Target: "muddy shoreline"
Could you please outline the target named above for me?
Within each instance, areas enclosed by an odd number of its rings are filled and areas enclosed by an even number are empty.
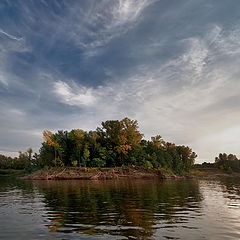
[[[168,179],[179,179],[188,177],[190,176],[183,176],[172,174],[163,173],[163,171],[156,169],[140,167],[131,167],[109,168],[96,168],[74,167],[51,167],[53,168],[48,168],[36,171],[30,175],[22,177],[21,179],[28,180],[69,180],[73,179],[86,180],[96,180],[119,179],[125,178],[142,179],[149,179],[153,178]]]

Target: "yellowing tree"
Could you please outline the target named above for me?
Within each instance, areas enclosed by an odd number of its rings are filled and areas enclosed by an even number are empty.
[[[123,129],[123,131],[124,139],[126,140],[125,144],[127,145],[134,146],[139,145],[143,137],[143,133],[142,135],[138,130],[138,122],[136,120],[132,120],[126,117],[120,121],[122,125]]]
[[[151,137],[151,140],[154,146],[156,146],[158,148],[162,147],[166,144],[165,143],[161,136],[160,135],[156,135],[158,136]]]
[[[46,141],[49,146],[58,147],[59,147],[59,145],[56,141],[56,140],[53,139],[53,135],[54,136],[52,132],[48,130],[44,130],[43,133],[43,137],[45,141]]]
[[[53,137],[54,135],[51,131],[47,130],[44,130],[43,133],[43,137],[46,142],[49,146],[53,146],[54,148],[54,157],[55,165],[57,165],[57,150],[59,147],[59,145],[56,140],[55,141]]]

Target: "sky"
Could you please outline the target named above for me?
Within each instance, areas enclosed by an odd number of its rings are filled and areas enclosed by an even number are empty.
[[[198,155],[197,162],[212,161],[221,152],[233,153],[240,157],[240,27],[240,0],[67,0],[0,0],[0,153],[13,155],[30,147],[37,152],[42,142],[42,131],[46,129],[53,131],[77,129],[94,130],[102,121],[120,119],[127,117],[138,120],[140,130],[147,139],[158,134],[162,136],[164,140],[191,147]]]

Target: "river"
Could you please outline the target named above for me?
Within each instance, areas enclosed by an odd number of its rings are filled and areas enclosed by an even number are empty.
[[[217,180],[200,180],[196,179],[163,181],[159,180],[130,180],[108,181],[35,181],[19,180],[12,178],[0,177],[0,239],[103,239],[206,239],[215,240],[240,239],[240,179],[230,177]]]

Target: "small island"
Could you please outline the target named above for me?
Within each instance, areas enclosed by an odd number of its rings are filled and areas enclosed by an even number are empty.
[[[189,146],[181,146],[168,142],[164,141],[160,135],[151,137],[151,140],[145,140],[142,133],[139,132],[138,121],[127,118],[120,120],[109,120],[104,122],[94,131],[85,131],[81,129],[74,129],[70,131],[59,130],[56,134],[48,130],[43,131],[43,136],[44,140],[38,154],[33,154],[32,148],[23,153],[21,151],[18,158],[13,158],[1,156],[0,161],[0,169],[24,169],[29,171],[38,170],[37,173],[33,173],[29,178],[38,179],[54,179],[58,178],[67,179],[73,178],[88,179],[106,179],[129,175],[137,177],[163,176],[168,177],[186,173],[191,169],[197,156]]]
[[[23,179],[41,180],[66,179],[97,180],[116,179],[129,177],[137,179],[142,178],[153,178],[157,177],[163,179],[173,178],[176,179],[186,177],[203,177],[212,178],[240,171],[240,162],[234,154],[219,154],[214,163],[193,164],[197,155],[190,147],[176,144],[164,141],[160,135],[151,137],[151,140],[145,140],[142,133],[139,132],[138,121],[127,118],[120,120],[109,120],[104,122],[94,131],[85,131],[81,129],[74,129],[70,131],[59,130],[58,132],[54,133],[48,130],[43,131],[43,135],[44,141],[38,153],[34,154],[31,148],[24,152],[19,152],[19,157],[13,158],[0,155],[0,174],[13,174],[22,176],[24,171]]]

